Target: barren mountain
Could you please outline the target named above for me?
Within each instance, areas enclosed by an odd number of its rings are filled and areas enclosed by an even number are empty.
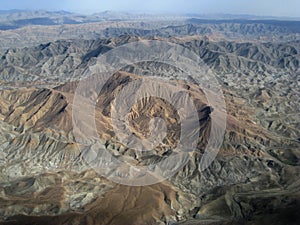
[[[297,39],[298,28],[291,31],[279,22],[271,22],[196,21],[185,24],[157,27],[151,31],[133,28],[111,27],[114,22],[94,24],[84,24],[65,26],[66,36],[80,27],[87,30],[81,30],[71,39],[65,40],[63,32],[56,36],[59,26],[41,27],[52,33],[44,44],[39,37],[36,45],[23,46],[27,40],[18,47],[11,47],[4,50],[0,59],[0,216],[0,224],[96,224],[103,225],[182,224],[299,224],[300,188],[299,178],[300,174],[299,59],[300,43]],[[74,134],[72,116],[73,109],[85,112],[86,105],[75,109],[73,101],[79,82],[88,79],[86,71],[96,62],[98,57],[115,48],[131,42],[154,39],[171,42],[186,47],[200,57],[216,75],[224,93],[227,111],[226,131],[218,156],[206,170],[202,171],[200,166],[211,128],[213,108],[198,85],[183,71],[162,62],[142,62],[129,65],[114,74],[106,83],[100,94],[87,90],[83,95],[96,96],[95,123],[101,142],[97,147],[92,141],[78,145]],[[137,151],[123,144],[116,136],[112,121],[115,100],[125,87],[141,78],[149,80],[150,87],[152,78],[166,88],[183,89],[193,101],[199,118],[200,130],[195,151],[186,153],[189,157],[186,164],[173,176],[162,182],[154,185],[137,187],[118,184],[102,176],[91,168],[81,150],[83,144],[87,151],[96,150],[95,160],[101,161],[102,152],[106,151],[126,164],[151,167],[169,157],[176,146],[180,135],[180,113],[168,102],[160,98],[146,97],[134,104],[127,116],[133,134],[140,139],[146,139],[150,134],[149,122],[155,117],[163,118],[168,132],[162,144],[148,151]],[[119,177],[130,176],[124,168],[107,168],[107,174]],[[16,34],[31,32],[38,38],[35,27],[27,26],[12,31]],[[244,41],[232,40],[232,31],[244,36]],[[98,26],[103,26],[102,34],[92,34]],[[84,132],[89,133],[92,128],[82,122]],[[177,167],[180,162],[168,162],[166,167]],[[280,42],[261,40],[269,35]],[[1,31],[0,38],[4,38],[10,31]],[[157,26],[150,22],[139,26]],[[147,76],[155,70],[156,77]],[[79,38],[78,34],[83,34],[86,40]],[[13,40],[11,46],[17,46]],[[281,38],[286,33],[288,37]],[[188,136],[194,135],[192,131]]]
[[[4,12],[0,14],[0,49],[6,50],[11,47],[26,47],[49,42],[54,42],[58,40],[83,39],[93,39],[117,37],[124,35],[136,35],[142,37],[151,37],[156,36],[163,37],[206,36],[216,40],[231,40],[239,42],[282,42],[299,40],[299,21],[290,19],[280,20],[277,18],[270,18],[256,17],[221,15],[217,19],[213,19],[207,15],[193,15],[143,14],[119,13],[108,11],[91,15],[84,15],[60,11],[55,12],[41,11],[23,11],[7,12]]]
[[[138,188],[117,185],[106,180],[90,170],[82,158],[72,134],[71,125],[72,96],[77,82],[51,89],[39,88],[6,89],[1,91],[2,114],[2,152],[1,173],[3,190],[1,208],[3,219],[11,221],[7,224],[40,222],[46,220],[51,224],[83,223],[94,224],[123,224],[155,224],[159,221],[169,223],[193,218],[208,220],[225,222],[232,219],[252,219],[266,212],[262,205],[275,211],[266,211],[276,217],[277,210],[287,207],[297,209],[299,189],[298,183],[299,163],[299,143],[278,137],[254,123],[255,119],[252,113],[255,109],[249,105],[241,97],[233,97],[233,91],[226,92],[229,112],[225,140],[219,156],[207,170],[200,172],[197,166],[202,155],[201,144],[205,146],[206,130],[209,126],[209,113],[206,109],[203,93],[199,92],[196,86],[185,82],[173,83],[185,87],[190,86],[189,91],[196,101],[200,120],[207,120],[207,124],[202,122],[203,129],[199,148],[185,167],[167,182],[164,184]],[[152,151],[140,154],[120,144],[114,139],[109,116],[111,101],[119,90],[119,84],[125,85],[137,77],[131,74],[121,73],[113,77],[99,97],[96,116],[99,134],[103,139],[103,147],[117,157],[137,165],[161,160],[169,150],[159,148]],[[135,131],[143,138],[146,120],[154,115],[148,112],[161,113],[161,118],[167,113],[171,132],[167,136],[166,143],[175,143],[171,140],[178,135],[176,112],[167,104],[159,100],[150,99],[137,105],[135,110],[142,119],[136,119]],[[132,217],[130,212],[139,215]],[[150,199],[146,196],[158,196]]]

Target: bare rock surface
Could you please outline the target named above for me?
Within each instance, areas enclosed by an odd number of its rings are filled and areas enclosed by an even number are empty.
[[[87,67],[94,64],[98,56],[125,43],[152,38],[130,31],[133,35],[129,35],[91,40],[61,40],[22,48],[10,48],[4,51],[0,59],[0,216],[0,224],[120,224],[124,225],[159,224],[299,224],[300,219],[298,214],[300,195],[300,169],[299,64],[299,40],[289,40],[277,42],[250,41],[239,42],[231,40],[227,34],[227,40],[218,40],[211,37],[187,36],[195,29],[203,29],[204,24],[189,26],[187,34],[184,27],[164,27],[164,32],[184,33],[182,37],[169,37],[162,35],[156,39],[178,43],[195,52],[214,72],[223,90],[227,106],[227,126],[222,146],[217,157],[207,169],[202,172],[199,166],[209,134],[212,109],[199,87],[187,78],[184,72],[163,63],[146,62],[130,65],[113,75],[97,98],[96,119],[97,131],[102,143],[100,151],[107,151],[125,162],[137,165],[152,165],[168,156],[180,134],[178,127],[181,123],[178,114],[172,105],[158,98],[146,98],[134,105],[129,117],[135,134],[144,139],[149,133],[148,121],[155,116],[164,118],[170,131],[164,140],[165,146],[158,147],[148,152],[137,152],[123,145],[115,136],[111,123],[111,105],[123,87],[154,70],[159,78],[168,78],[172,86],[184,89],[193,99],[201,122],[199,142],[196,150],[191,153],[187,164],[168,180],[151,186],[133,187],[117,184],[101,176],[91,169],[83,157],[74,137],[72,121],[73,98],[79,80]],[[243,34],[249,34],[244,29],[267,29],[264,25],[251,25],[242,28],[237,24],[225,25],[217,24],[204,27],[206,29],[219,29],[223,26],[230,30],[236,29]],[[114,176],[128,175],[115,169]],[[277,28],[273,31],[281,34],[287,31]],[[93,148],[93,142],[87,144],[88,150]],[[106,32],[117,32],[121,31],[112,29]],[[17,32],[29,28],[18,28]]]

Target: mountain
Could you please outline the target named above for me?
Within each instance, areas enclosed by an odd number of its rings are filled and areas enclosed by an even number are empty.
[[[98,56],[126,43],[143,40],[143,37],[126,35],[119,37],[90,40],[62,40],[30,47],[9,49],[2,54],[0,62],[1,74],[0,116],[1,120],[0,140],[1,156],[0,166],[1,176],[1,199],[0,212],[2,224],[77,224],[208,224],[258,224],[276,220],[280,224],[297,224],[299,203],[299,146],[299,77],[299,41],[272,43],[217,41],[197,37],[159,38],[162,40],[177,43],[188,48],[197,54],[215,73],[223,89],[227,106],[227,127],[223,143],[218,156],[208,169],[200,171],[199,166],[211,122],[211,107],[196,84],[188,80],[173,79],[169,84],[176,88],[184,88],[194,100],[201,123],[198,149],[193,153],[185,166],[169,179],[159,184],[141,187],[133,187],[117,184],[102,177],[90,168],[80,151],[73,133],[72,116],[74,94],[83,73],[87,67],[93,64]],[[125,146],[116,139],[110,120],[113,101],[124,87],[141,78],[135,73],[140,70],[145,76],[152,70],[156,71],[157,76],[164,76],[169,79],[176,74],[182,78],[184,74],[167,64],[146,62],[132,65],[113,75],[97,98],[96,113],[96,122],[98,133],[102,141],[102,148],[126,162],[136,165],[148,165],[163,160],[170,152],[172,145],[178,138],[178,115],[172,106],[161,99],[147,98],[135,105],[130,115],[135,134],[142,138],[148,132],[147,123],[155,115],[166,119],[169,133],[165,140],[167,147],[154,149],[149,152],[137,152]],[[115,170],[116,175],[121,176],[124,172]],[[93,149],[92,144],[87,144],[88,148]],[[87,91],[86,95],[96,95]],[[88,133],[89,127],[83,129]]]
[[[3,11],[0,15],[0,48],[6,50],[12,47],[27,47],[59,40],[79,39],[93,39],[117,37],[121,35],[135,35],[143,37],[152,37],[157,36],[162,37],[207,36],[218,41],[223,40],[229,40],[241,42],[250,42],[257,41],[270,42],[292,41],[299,40],[299,20],[296,18],[276,18],[245,16],[221,15],[217,16],[190,14],[185,15],[132,13],[107,11],[90,15],[84,15],[62,11],[34,11],[18,10],[16,11]]]
[[[299,66],[300,38],[299,22],[260,17],[225,15],[212,16],[204,15],[166,15],[119,13],[109,11],[88,15],[64,12],[14,10],[0,12],[0,224],[45,224],[136,225],[245,224],[249,225],[264,224],[299,224],[300,188],[300,120],[299,113],[300,73]],[[216,94],[223,94],[226,107],[220,102],[215,105],[189,73],[190,68],[181,69],[178,65],[169,64],[160,58],[128,64],[110,74],[98,94],[97,86],[108,74],[97,72],[99,58],[130,43],[148,43],[155,40],[163,43],[176,44],[185,49],[183,56],[189,52],[200,60],[215,78],[222,91]],[[213,150],[207,151],[212,130],[221,134],[222,123],[226,128],[217,156],[207,168],[203,170],[203,161]],[[154,90],[157,96],[146,95],[139,99],[132,98],[141,91],[151,94]],[[119,132],[125,125],[130,128],[128,134],[131,138],[127,139]],[[144,59],[151,51],[137,51],[136,55]],[[139,186],[130,182],[136,179],[150,185]],[[192,106],[182,110],[176,107],[177,103]],[[172,51],[162,49],[163,53],[173,59]],[[175,94],[170,100],[158,96],[169,96],[172,90]],[[211,80],[203,83],[204,87],[214,86]],[[165,180],[160,176],[169,175],[170,171],[175,172]],[[187,138],[188,142],[181,143],[181,135]],[[119,65],[119,60],[112,60],[111,65]],[[145,168],[151,171],[150,175],[143,173]],[[82,84],[89,84],[91,88],[82,88]],[[124,117],[118,117],[118,112],[126,113]],[[155,133],[163,129],[165,135]],[[193,149],[188,149],[191,143],[195,144]],[[226,117],[216,116],[226,112]],[[153,184],[153,180],[163,180]]]

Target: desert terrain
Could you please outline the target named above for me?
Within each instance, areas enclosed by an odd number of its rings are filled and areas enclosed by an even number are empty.
[[[39,224],[140,225],[257,224],[299,224],[300,190],[300,35],[300,22],[255,18],[250,20],[237,18],[221,18],[216,20],[186,16],[114,14],[110,12],[88,16],[63,12],[51,12],[38,11],[34,12],[0,13],[0,224]],[[196,54],[213,72],[222,90],[226,106],[226,130],[217,156],[205,170],[200,170],[200,162],[209,139],[214,109],[199,86],[183,71],[161,62],[143,62],[130,64],[112,75],[99,94],[86,92],[86,96],[95,96],[95,121],[100,143],[99,152],[106,151],[119,160],[135,166],[151,166],[168,158],[176,147],[180,136],[180,115],[173,105],[161,98],[147,97],[136,103],[128,115],[130,125],[136,137],[143,139],[149,135],[149,121],[154,117],[161,117],[165,122],[168,133],[164,139],[164,144],[147,151],[137,151],[123,144],[116,136],[112,121],[114,99],[122,92],[122,88],[139,79],[150,79],[147,74],[154,73],[154,77],[160,85],[165,85],[164,80],[169,81],[166,87],[183,90],[191,99],[196,109],[200,125],[196,148],[191,152],[185,166],[179,167],[177,161],[169,162],[168,166],[179,168],[174,175],[159,183],[142,186],[129,186],[115,182],[94,170],[86,160],[74,132],[73,110],[84,110],[85,105],[78,109],[74,101],[79,83],[85,79],[89,79],[87,71],[106,53],[126,44],[154,40],[177,44]],[[117,177],[128,176],[121,168],[106,172]],[[93,142],[83,144],[88,151],[93,149]],[[101,161],[102,154],[97,154],[95,160]],[[87,124],[83,129],[87,134],[90,128]],[[192,136],[192,132],[184,135]]]

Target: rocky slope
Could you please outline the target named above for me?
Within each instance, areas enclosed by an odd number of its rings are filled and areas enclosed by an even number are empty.
[[[174,68],[162,63],[139,63],[124,68],[107,82],[106,87],[97,98],[96,113],[97,131],[103,142],[101,147],[123,160],[134,165],[150,164],[163,159],[168,153],[168,148],[159,148],[141,154],[119,143],[114,136],[110,121],[111,104],[120,91],[122,87],[139,78],[136,74],[146,74],[150,70],[155,70],[158,76],[173,78],[172,85],[183,88],[193,97],[202,126],[199,146],[192,154],[187,164],[174,176],[160,184],[142,187],[132,187],[116,184],[102,177],[90,168],[84,160],[74,138],[72,123],[72,112],[74,93],[80,77],[88,66],[93,64],[98,56],[122,44],[143,39],[137,36],[124,36],[117,38],[85,40],[58,41],[31,47],[7,50],[0,58],[1,93],[0,98],[0,172],[0,224],[156,224],[259,224],[263,223],[282,224],[298,224],[300,219],[298,215],[300,187],[299,178],[300,167],[299,116],[299,41],[277,43],[217,41],[206,38],[185,37],[162,39],[178,43],[189,48],[202,58],[216,74],[224,92],[228,113],[226,133],[218,156],[208,169],[201,171],[199,166],[210,125],[211,111],[207,101],[198,86],[187,80],[177,80],[184,75]],[[134,130],[139,137],[147,136],[148,129],[144,122],[156,115],[166,118],[170,132],[164,141],[171,148],[178,135],[178,115],[172,106],[161,100],[148,98],[136,104],[130,116]]]
[[[204,39],[170,38],[172,39],[161,39],[182,44],[198,54],[204,62],[210,66],[214,72],[218,74],[222,83],[232,90],[233,88],[242,98],[249,99],[249,103],[257,108],[256,113],[260,123],[266,128],[270,129],[279,134],[296,140],[300,136],[298,127],[299,89],[299,41],[280,43],[240,43],[225,41],[217,42]],[[7,50],[2,56],[0,60],[0,75],[3,82],[39,82],[46,79],[48,83],[57,83],[77,79],[81,76],[86,67],[94,63],[97,56],[125,43],[141,40],[136,36],[124,36],[120,38],[101,39],[94,41],[81,41],[77,40],[69,41],[59,41],[52,43],[45,44],[30,48],[16,49]],[[162,68],[161,73],[168,73],[171,77],[170,68]],[[151,64],[151,69],[162,67],[161,65]],[[139,65],[135,67],[143,70],[143,65]],[[131,68],[127,68],[127,71],[135,71]],[[288,98],[286,103],[284,98]]]

